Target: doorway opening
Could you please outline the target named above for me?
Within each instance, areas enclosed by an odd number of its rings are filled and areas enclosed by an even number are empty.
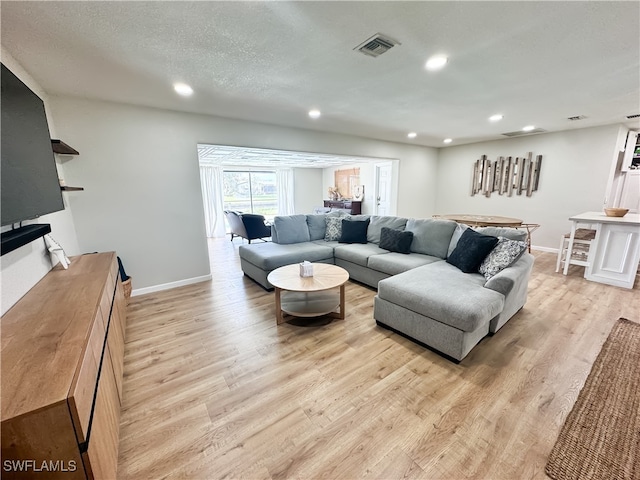
[[[223,211],[230,210],[261,215],[269,222],[276,215],[305,214],[317,211],[329,197],[329,190],[337,190],[336,178],[342,178],[338,173],[343,170],[348,171],[347,184],[341,193],[350,196],[349,200],[361,202],[361,214],[392,215],[396,213],[398,173],[398,159],[380,158],[217,145],[198,144],[198,153],[205,220],[206,237],[223,237],[230,231]]]

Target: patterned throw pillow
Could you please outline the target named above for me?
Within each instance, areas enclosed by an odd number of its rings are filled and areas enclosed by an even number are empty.
[[[513,240],[503,237],[499,237],[499,242],[484,260],[479,268],[479,272],[484,275],[487,280],[512,264],[520,257],[527,247],[526,242]]]
[[[326,227],[324,241],[339,241],[341,237],[342,233],[342,220],[352,218],[349,215],[333,216],[326,215]]]

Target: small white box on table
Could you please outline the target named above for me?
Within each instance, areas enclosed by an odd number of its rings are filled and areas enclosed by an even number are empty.
[[[311,262],[307,261],[303,261],[303,262],[299,264],[300,270],[300,276],[303,277],[312,277],[313,275],[313,265]]]

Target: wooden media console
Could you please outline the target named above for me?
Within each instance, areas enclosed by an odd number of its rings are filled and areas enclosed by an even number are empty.
[[[126,308],[115,252],[73,256],[68,271],[57,265],[1,318],[1,406],[2,478],[93,479],[115,479],[117,470],[119,421],[121,408]]]

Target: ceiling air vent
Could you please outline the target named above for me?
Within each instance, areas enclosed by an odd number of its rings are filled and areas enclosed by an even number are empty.
[[[568,120],[573,121],[582,120],[587,118],[586,116],[582,115],[576,115],[578,116],[574,116],[568,117]]]
[[[630,115],[625,118],[631,119],[640,118],[640,114],[633,114],[635,115]]]
[[[547,131],[541,128],[537,128],[530,131],[524,131],[520,130],[512,132],[502,133],[502,135],[510,137],[540,133],[546,132]]]
[[[377,33],[353,49],[359,51],[364,54],[369,56],[376,57],[384,53],[394,46],[396,45],[400,45],[400,42],[385,36],[379,33]]]

